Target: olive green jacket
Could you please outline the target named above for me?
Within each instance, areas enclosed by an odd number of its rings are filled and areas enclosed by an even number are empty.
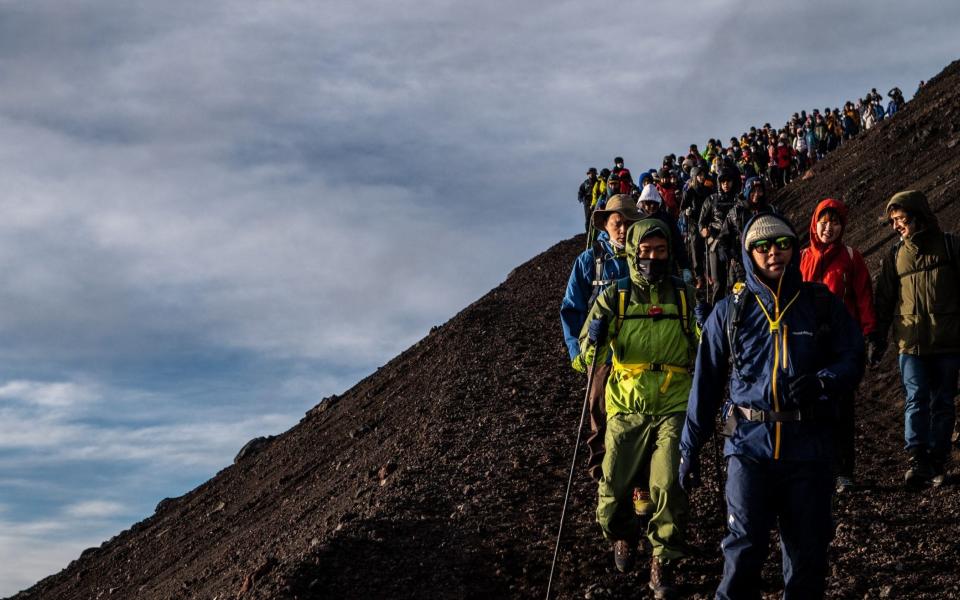
[[[922,229],[901,240],[882,260],[876,287],[875,303],[878,319],[878,331],[884,335],[892,326],[892,334],[901,354],[924,355],[960,352],[960,266],[956,254],[960,246],[960,238],[953,234],[944,234],[923,196],[915,192],[902,192],[894,196],[888,204],[887,214],[894,204],[922,218]],[[948,241],[953,246],[953,257],[948,250]]]

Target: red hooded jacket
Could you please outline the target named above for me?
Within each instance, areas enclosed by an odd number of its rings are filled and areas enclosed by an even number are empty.
[[[847,227],[847,207],[842,201],[827,198],[819,203],[812,216],[810,226],[810,245],[802,250],[800,268],[804,280],[823,283],[836,295],[841,298],[851,315],[859,324],[864,335],[871,333],[876,327],[877,320],[873,302],[870,274],[860,252],[844,244],[841,238]],[[816,225],[821,214],[828,207],[838,212],[843,228],[839,239],[829,244],[822,243],[816,235]]]

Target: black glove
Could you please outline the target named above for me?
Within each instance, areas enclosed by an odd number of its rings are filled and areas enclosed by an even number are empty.
[[[866,357],[867,363],[871,366],[875,366],[879,364],[887,348],[887,341],[886,336],[881,334],[876,330],[866,336]]]
[[[704,301],[699,301],[694,308],[694,317],[698,326],[702,329],[705,322],[712,310],[712,306],[708,303]]]
[[[608,327],[606,318],[601,317],[592,320],[588,328],[588,339],[591,344],[597,346],[603,343],[606,337]]]
[[[785,381],[784,390],[784,399],[802,411],[815,407],[820,398],[825,392],[825,387],[823,382],[817,375],[811,374],[805,374],[793,377]]]
[[[679,481],[681,488],[688,493],[700,485],[700,472],[699,457],[696,455],[690,455],[688,456],[682,455],[680,460],[679,473]]]

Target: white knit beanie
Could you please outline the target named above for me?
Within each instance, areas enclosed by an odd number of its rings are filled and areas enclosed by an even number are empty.
[[[654,202],[658,204],[662,204],[662,198],[656,186],[652,184],[645,185],[639,198],[637,203],[648,202]]]

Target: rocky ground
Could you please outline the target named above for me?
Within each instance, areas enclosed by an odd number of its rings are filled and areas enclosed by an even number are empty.
[[[505,282],[343,395],[325,399],[288,432],[248,447],[237,462],[185,496],[162,501],[154,515],[77,558],[69,567],[14,597],[32,599],[483,598],[544,597],[559,516],[583,394],[583,379],[569,369],[556,314],[570,266],[584,242],[580,237],[562,242],[512,272]],[[858,399],[858,491],[835,499],[837,528],[831,554],[830,598],[960,598],[960,500],[955,473],[942,489],[913,492],[903,488],[902,393],[893,355],[867,374]],[[811,210],[822,197],[841,197],[851,205],[854,218],[845,240],[863,251],[874,272],[883,249],[894,241],[890,231],[875,221],[892,192],[916,187],[928,193],[944,227],[956,231],[960,207],[956,200],[960,160],[960,63],[953,63],[898,115],[843,147],[781,193],[778,202],[805,231]],[[646,571],[618,575],[593,518],[597,489],[578,468],[554,586],[558,598],[646,598]],[[720,576],[721,515],[715,465],[709,453],[705,457],[705,486],[693,494],[692,540],[704,554],[686,561],[681,577],[683,594],[692,598],[710,598]],[[779,597],[779,553],[773,549],[766,573],[766,597]]]

